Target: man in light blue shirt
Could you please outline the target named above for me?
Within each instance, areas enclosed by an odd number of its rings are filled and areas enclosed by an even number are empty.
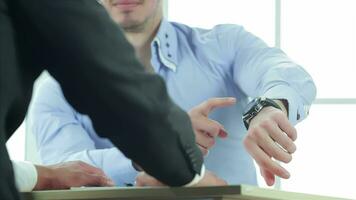
[[[209,30],[191,27],[181,24],[166,21],[162,16],[162,1],[145,0],[139,1],[117,1],[102,1],[111,16],[123,29],[127,38],[135,49],[137,56],[147,70],[161,75],[166,82],[169,94],[176,103],[190,113],[198,144],[210,152],[205,157],[205,167],[230,184],[257,184],[255,168],[251,156],[256,160],[268,185],[273,185],[275,175],[288,179],[290,173],[270,158],[287,163],[291,161],[291,155],[295,150],[296,131],[293,126],[305,118],[316,93],[315,85],[308,73],[288,58],[280,49],[268,47],[263,41],[237,25],[219,25]],[[41,82],[33,98],[29,114],[30,128],[36,138],[40,158],[45,165],[71,160],[81,160],[100,168],[119,185],[133,182],[137,173],[130,161],[107,139],[98,137],[92,125],[89,117],[73,109],[65,99],[57,82],[49,76]],[[227,133],[227,137],[223,139],[214,134],[199,131],[195,122],[201,112],[201,106],[194,107],[207,100],[216,97],[234,97],[238,100],[235,105],[213,111],[208,117],[221,123]],[[252,99],[263,96],[275,101],[280,109],[272,106],[265,108],[248,121],[249,127],[247,131],[242,118],[247,106]],[[209,107],[209,102],[202,105]]]

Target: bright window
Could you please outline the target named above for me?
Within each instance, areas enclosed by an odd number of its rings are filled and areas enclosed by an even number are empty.
[[[356,105],[313,105],[308,118],[297,126],[298,131],[297,150],[293,157],[293,161],[284,167],[290,170],[292,174],[291,179],[281,182],[282,189],[287,190],[308,193],[322,194],[330,196],[356,198],[355,184],[356,176],[355,147],[356,135],[354,125],[355,123],[353,119],[356,113]]]
[[[353,125],[356,112],[356,100],[351,98],[356,98],[356,0],[290,0],[282,2],[281,33],[281,41],[282,47],[290,56],[307,69],[314,79],[318,89],[318,98],[329,98],[330,104],[323,104],[313,105],[309,118],[297,126],[299,137],[297,144],[298,150],[294,157],[294,161],[288,167],[293,173],[292,180],[282,181],[282,189],[303,192],[322,194],[343,197],[356,198],[354,188],[356,177],[356,163],[353,158],[355,153],[354,143],[356,136]],[[349,104],[341,104],[347,100]]]
[[[356,98],[356,4],[356,0],[290,0],[282,2],[282,34],[281,40],[282,47],[291,57],[304,66],[313,77],[317,86],[319,98]]]
[[[294,60],[305,68],[312,76],[318,88],[318,98],[317,103],[326,99],[329,103],[313,105],[308,118],[297,126],[298,131],[297,152],[294,156],[293,162],[285,166],[292,172],[292,178],[288,180],[281,180],[281,189],[285,190],[334,196],[350,198],[356,198],[356,192],[353,192],[356,178],[356,163],[353,159],[355,150],[352,145],[356,140],[356,133],[352,132],[356,111],[356,0],[291,0],[285,1],[273,0],[269,1],[261,0],[222,0],[218,1],[206,0],[169,0],[168,5],[168,20],[181,22],[192,26],[210,28],[215,24],[232,23],[242,25],[251,32],[262,38],[270,45],[274,45],[276,41],[280,41],[282,49]],[[280,19],[276,7],[280,1],[281,15]],[[281,33],[275,33],[278,29],[276,21],[281,23]],[[264,186],[262,179],[258,181]],[[347,100],[348,104],[341,104]]]

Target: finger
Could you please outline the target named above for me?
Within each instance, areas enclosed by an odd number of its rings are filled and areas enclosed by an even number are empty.
[[[144,181],[144,177],[142,177],[145,173],[144,172],[140,172],[136,177],[135,183],[134,181],[135,186],[139,187],[143,187],[145,182]]]
[[[218,186],[227,185],[227,182],[224,180],[220,178],[214,174],[208,171],[207,174],[208,172],[210,176],[209,177],[213,180],[209,181],[208,182],[214,183],[214,185]]]
[[[221,129],[218,135],[218,137],[222,138],[226,138],[228,135],[226,131]]]
[[[198,144],[197,145],[198,147],[201,151],[203,155],[203,156],[207,156],[209,154],[209,150],[206,148]]]
[[[276,124],[267,127],[267,131],[269,132],[272,139],[277,143],[285,150],[289,153],[294,153],[296,150],[296,146],[291,138],[288,137]]]
[[[209,116],[207,115],[214,109],[220,107],[224,107],[234,105],[236,102],[236,98],[232,97],[224,97],[222,98],[213,98],[209,99],[198,106],[198,107],[205,116]]]
[[[275,178],[274,174],[265,169],[262,169],[261,167],[260,172],[265,181],[268,186],[272,186],[275,182]]]
[[[100,186],[106,186],[111,187],[116,186],[115,182],[111,179],[105,176],[106,177],[100,176],[102,177],[100,182]]]
[[[203,132],[199,131],[196,134],[196,143],[203,147],[207,149],[210,149],[215,143],[215,139],[207,134]]]
[[[214,138],[217,137],[221,138],[225,138],[229,135],[228,134],[222,125],[221,126],[218,133],[217,134],[215,133],[213,134],[209,132],[206,132],[209,136]],[[212,121],[219,124],[220,125],[219,123],[213,120],[210,121]]]
[[[104,172],[104,171],[99,168],[94,167],[84,162],[80,161],[78,161],[78,163],[86,173],[87,173],[95,179],[95,177],[98,182],[97,182],[99,186],[115,186],[115,185],[114,181],[109,178]]]
[[[287,117],[283,114],[275,116],[275,120],[277,121],[278,125],[282,131],[286,133],[290,139],[291,138],[294,142],[297,138],[297,132],[295,128],[295,127],[292,126]]]
[[[275,175],[267,170],[268,169],[260,168],[260,173],[261,175],[264,179],[267,185],[270,186],[274,185],[275,181]]]
[[[220,130],[217,136],[217,137],[222,138],[226,138],[228,135],[226,131],[221,129]],[[206,132],[207,135],[214,138],[215,136],[216,138],[216,136],[208,132]]]
[[[93,174],[101,175],[102,176],[106,176],[106,174],[100,169],[92,166],[84,162],[80,161],[78,161],[78,164],[81,168],[82,166],[82,169],[88,173]]]
[[[79,185],[84,186],[115,186],[115,183],[110,179],[105,176],[97,175],[98,174],[93,174],[83,173],[80,179],[81,184]]]
[[[272,157],[277,160],[285,163],[289,163],[292,159],[292,156],[284,150],[269,137],[267,137],[265,141],[260,141],[259,140],[258,145],[267,155]]]
[[[257,129],[253,130],[256,131],[255,136],[255,141],[259,147],[261,147],[267,154],[268,155],[276,159],[277,160],[287,163],[291,161],[292,160],[292,156],[284,150],[277,144],[272,140],[269,134],[271,134],[265,129]]]
[[[218,186],[227,186],[228,184],[225,180],[218,178],[216,181],[215,185]]]
[[[273,174],[283,178],[288,179],[290,176],[289,172],[277,163],[270,158],[256,143],[247,137],[244,141],[244,145],[246,149],[255,160],[260,167],[266,169]]]
[[[217,186],[224,186],[228,184],[226,181],[220,178],[215,176],[214,179],[215,180],[212,180],[210,185]]]
[[[194,129],[196,129],[202,132],[205,132],[209,133],[210,136],[215,137],[219,136],[220,135],[224,136],[227,135],[226,131],[223,126],[218,122],[214,120],[212,120],[206,117],[200,117],[198,118],[193,120]],[[223,133],[220,132],[222,131]]]

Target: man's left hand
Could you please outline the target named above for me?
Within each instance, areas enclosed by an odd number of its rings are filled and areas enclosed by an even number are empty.
[[[287,179],[290,177],[290,173],[275,161],[273,159],[280,161],[284,163],[289,163],[292,159],[292,155],[296,150],[296,146],[294,143],[297,137],[297,131],[288,120],[287,113],[273,107],[266,107],[255,117],[251,120],[247,134],[244,140],[244,146],[260,167],[261,173],[269,187],[275,183],[275,176]]]

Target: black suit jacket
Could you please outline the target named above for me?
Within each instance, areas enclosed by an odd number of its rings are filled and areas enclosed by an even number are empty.
[[[188,116],[169,99],[164,82],[159,76],[145,73],[143,68],[136,59],[133,50],[118,27],[113,23],[103,7],[93,0],[0,0],[0,76],[1,80],[0,111],[0,191],[1,199],[16,199],[17,195],[15,191],[12,170],[5,146],[6,141],[19,125],[24,118],[31,95],[33,81],[43,69],[47,69],[61,84],[65,97],[79,112],[88,114],[93,121],[95,129],[104,137],[109,138],[127,156],[136,162],[147,172],[165,183],[172,185],[181,185],[190,182],[194,175],[199,172],[203,161],[201,153],[195,144],[195,140]]]

